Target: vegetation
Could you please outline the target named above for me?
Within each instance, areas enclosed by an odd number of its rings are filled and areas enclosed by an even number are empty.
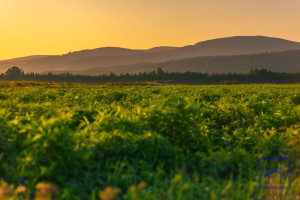
[[[249,199],[250,195],[258,192],[258,159],[262,156],[287,156],[292,157],[293,177],[293,188],[299,188],[296,176],[299,163],[300,125],[300,85],[275,86],[271,85],[207,86],[155,86],[151,85],[139,86],[109,86],[66,83],[15,82],[0,82],[0,183],[0,198],[34,199],[87,199],[91,200],[100,199],[224,199]]]
[[[177,72],[169,73],[164,71],[160,68],[156,69],[155,71],[136,74],[123,74],[117,75],[113,73],[109,75],[100,75],[96,76],[84,75],[75,75],[67,73],[65,74],[56,74],[50,73],[46,74],[30,73],[25,74],[22,70],[17,67],[14,67],[7,70],[7,72],[0,75],[0,80],[29,81],[59,82],[89,83],[97,84],[122,82],[128,83],[133,82],[153,82],[171,84],[190,84],[194,85],[207,84],[236,84],[267,83],[300,83],[300,73],[285,73],[273,72],[263,69],[257,70],[259,69],[252,70],[247,74],[228,73],[218,74],[212,74],[192,72],[187,72],[181,73]]]

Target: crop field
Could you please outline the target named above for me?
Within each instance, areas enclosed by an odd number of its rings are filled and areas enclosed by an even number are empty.
[[[270,191],[285,194],[300,194],[300,188],[300,123],[300,85],[263,85],[193,86],[175,85],[171,86],[145,85],[131,85],[127,86],[72,84],[66,83],[10,82],[0,82],[0,199],[31,199],[102,200],[125,199],[133,200],[144,199],[163,200],[218,199],[233,200],[255,199],[254,195],[270,192],[259,188],[259,167],[260,157],[291,157],[291,189]]]

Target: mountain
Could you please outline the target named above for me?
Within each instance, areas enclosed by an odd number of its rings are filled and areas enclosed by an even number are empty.
[[[140,65],[135,63],[154,63],[165,62],[171,60],[182,59],[196,57],[210,56],[241,55],[254,54],[270,52],[277,52],[300,49],[300,43],[277,38],[261,36],[237,36],[235,37],[221,38],[200,42],[196,44],[182,47],[158,47],[146,50],[120,48],[116,47],[109,47],[71,52],[67,54],[55,56],[43,56],[28,58],[20,58],[16,60],[12,60],[0,61],[0,72],[4,72],[8,68],[15,65],[21,68],[26,72],[61,72],[65,71],[74,72],[78,72],[91,71],[88,69],[98,69],[98,72],[110,70],[108,67],[120,68],[120,66],[129,65],[134,68]],[[133,70],[129,69],[128,72]]]
[[[115,47],[106,47],[88,50],[77,51],[73,52],[69,52],[68,54],[48,56],[31,56],[0,61],[0,72],[4,72],[9,68],[13,66],[17,66],[21,68],[26,72],[32,72],[55,71],[61,71],[59,70],[70,71],[75,69],[79,70],[83,70],[89,68],[85,66],[96,66],[102,65],[108,63],[108,67],[110,63],[123,64],[129,64],[130,62],[123,63],[117,60],[119,58],[134,57],[138,55],[151,54],[158,54],[165,51],[169,51],[178,48],[176,47],[163,46],[161,47],[157,47],[145,50],[140,50],[130,49]],[[101,58],[99,63],[92,61],[96,58]],[[84,62],[82,66],[79,63],[87,61],[87,65]]]
[[[129,65],[123,65],[108,67],[101,67],[91,68],[87,70],[76,71],[72,71],[72,73],[77,74],[85,74],[89,75],[102,74],[109,74],[112,72],[116,74],[127,73],[133,74],[134,73],[146,72],[150,72],[160,68],[164,71],[169,72],[185,72],[189,71],[193,72],[212,73],[225,73],[229,72],[240,73],[248,73],[252,69],[265,69],[276,72],[300,72],[300,50],[289,50],[289,51],[266,53],[256,54],[241,55],[225,56],[212,56],[196,57],[173,60],[165,62],[155,63],[145,62],[141,63],[137,63]]]

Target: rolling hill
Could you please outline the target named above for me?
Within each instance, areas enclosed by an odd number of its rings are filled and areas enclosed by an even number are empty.
[[[71,71],[75,74],[85,74],[89,75],[102,74],[108,74],[112,72],[116,74],[127,73],[131,74],[135,73],[144,72],[150,72],[160,68],[164,71],[171,72],[187,72],[185,71],[208,73],[225,73],[229,72],[240,73],[248,73],[252,69],[266,69],[275,72],[300,72],[300,50],[290,50],[290,51],[267,53],[255,54],[244,55],[224,56],[211,56],[199,57],[187,58],[158,63],[151,63],[147,62],[128,65],[124,65],[102,68],[104,67],[92,68],[87,70],[77,71]]]
[[[96,71],[103,73],[102,71],[112,70],[120,72],[120,70],[115,70],[122,68],[121,72],[136,72],[140,71],[141,62],[146,66],[147,72],[149,67],[154,63],[166,62],[170,60],[183,59],[195,57],[214,56],[222,56],[256,54],[270,52],[277,52],[300,49],[300,43],[277,38],[261,36],[237,36],[235,37],[221,38],[200,42],[196,44],[182,47],[156,47],[151,49],[145,50],[128,49],[116,47],[108,47],[89,50],[84,50],[75,52],[71,52],[67,54],[54,56],[48,56],[28,57],[9,60],[4,61],[0,61],[0,72],[3,72],[10,67],[15,65],[21,68],[26,72],[64,72],[66,71],[80,73],[96,73]],[[211,67],[206,67],[207,72],[211,71]],[[179,69],[177,68],[167,70],[176,71]],[[187,68],[187,66],[182,66],[182,69]],[[225,64],[222,68],[226,68]]]

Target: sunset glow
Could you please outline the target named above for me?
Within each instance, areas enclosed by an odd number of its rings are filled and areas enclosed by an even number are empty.
[[[245,1],[237,0],[185,0],[153,0],[149,1],[141,0],[45,0],[0,0],[0,60],[31,55],[65,54],[71,51],[109,46],[116,46],[130,48],[150,48],[156,46],[182,46],[213,38],[241,35],[263,35],[283,38],[295,41],[300,41],[300,28],[299,24],[300,18],[300,0],[249,0]]]

